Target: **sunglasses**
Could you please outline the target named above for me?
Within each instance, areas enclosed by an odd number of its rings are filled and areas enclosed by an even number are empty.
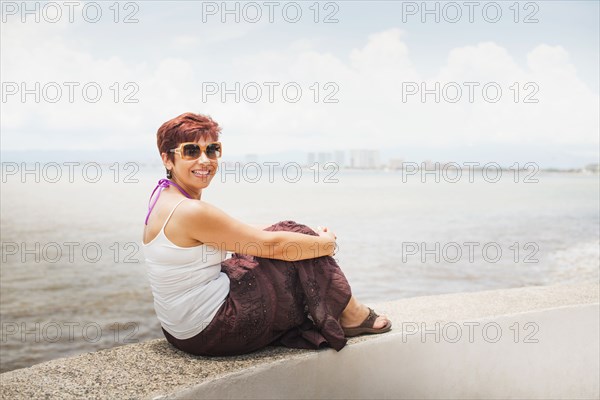
[[[169,151],[171,152],[180,154],[181,158],[185,160],[195,160],[201,157],[202,152],[205,152],[207,158],[212,159],[216,159],[221,157],[222,153],[222,146],[220,142],[214,142],[210,143],[205,146],[200,146],[199,144],[192,142],[188,142],[182,143],[176,148]]]

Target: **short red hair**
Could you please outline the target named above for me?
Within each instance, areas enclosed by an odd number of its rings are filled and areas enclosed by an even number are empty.
[[[174,154],[169,151],[175,148],[181,143],[186,142],[194,142],[202,139],[206,141],[218,141],[221,130],[217,122],[208,116],[187,112],[176,117],[162,124],[157,133],[157,145],[160,154],[167,153],[169,159],[173,160]]]

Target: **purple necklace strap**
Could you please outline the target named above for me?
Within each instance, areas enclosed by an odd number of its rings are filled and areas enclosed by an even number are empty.
[[[193,198],[186,191],[173,181],[166,179],[160,179],[157,185],[153,191],[150,197],[149,202],[149,209],[145,221],[146,226],[148,221],[150,214],[154,207],[157,202],[160,195],[164,189],[172,185],[174,186],[183,194],[188,198]],[[150,203],[154,195],[157,190],[159,190],[158,194],[150,206]]]

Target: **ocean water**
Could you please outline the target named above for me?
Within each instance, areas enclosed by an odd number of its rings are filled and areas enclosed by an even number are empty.
[[[341,170],[332,176],[329,170],[303,170],[299,180],[293,183],[295,174],[276,169],[270,178],[265,172],[255,183],[256,174],[241,170],[237,180],[235,174],[217,175],[201,197],[243,222],[267,225],[282,220],[292,220],[312,227],[327,226],[338,236],[338,252],[335,256],[359,301],[369,303],[415,296],[584,281],[598,281],[600,265],[599,175],[537,172],[537,183],[527,183],[509,171],[495,184],[476,174],[472,182],[465,178],[453,183],[428,177],[402,175],[401,171]],[[149,194],[163,174],[159,165],[140,165],[130,170],[121,164],[118,168],[106,166],[97,182],[75,173],[71,182],[66,176],[53,183],[42,174],[39,183],[31,176],[8,176],[2,184],[1,209],[2,262],[0,272],[0,316],[1,322],[0,373],[52,359],[162,337],[154,312],[150,288],[147,281],[140,242]]]

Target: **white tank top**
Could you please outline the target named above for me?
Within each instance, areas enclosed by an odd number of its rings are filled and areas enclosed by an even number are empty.
[[[227,257],[227,251],[205,244],[193,247],[180,247],[171,242],[165,235],[164,230],[166,225],[176,208],[186,199],[182,199],[171,211],[157,236],[147,244],[142,243],[145,259],[147,273],[154,299],[154,306],[157,317],[164,329],[177,339],[188,339],[200,333],[212,320],[228,295],[230,284],[229,277],[221,271],[221,262]]]

